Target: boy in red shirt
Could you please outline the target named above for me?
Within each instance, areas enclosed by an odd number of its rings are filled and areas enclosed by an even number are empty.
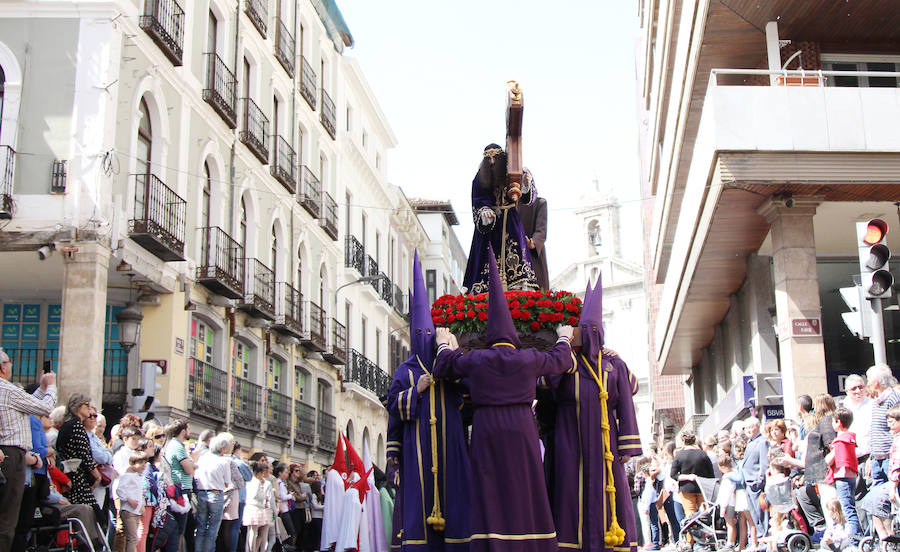
[[[832,483],[835,487],[836,493],[846,519],[850,535],[859,536],[861,532],[854,498],[858,468],[856,453],[856,434],[847,430],[853,421],[853,415],[851,411],[842,407],[834,412],[832,425],[837,434],[831,445],[831,451],[825,458],[829,468],[826,478],[826,483]]]

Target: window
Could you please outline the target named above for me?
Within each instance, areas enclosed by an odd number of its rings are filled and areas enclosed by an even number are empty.
[[[281,376],[283,364],[283,360],[271,356],[267,356],[266,377],[265,386],[270,389],[277,391],[280,391],[281,385]]]
[[[294,390],[294,394],[297,400],[304,402],[306,401],[308,393],[307,386],[309,376],[303,369],[295,369]]]
[[[211,186],[211,178],[208,160],[204,165],[203,188],[201,202],[201,216],[200,225],[205,228],[210,226],[210,208]],[[201,240],[201,258],[205,266],[209,266],[209,240]]]
[[[218,39],[218,22],[214,13],[210,10],[208,18],[208,26],[207,49],[207,53],[217,53],[218,51],[217,45]]]
[[[436,283],[436,270],[426,270],[426,286],[428,297],[429,304],[433,304],[436,299],[437,284]]]
[[[366,243],[366,235],[367,217],[365,212],[361,212],[361,243],[365,249]]]
[[[376,365],[380,366],[381,360],[381,350],[382,332],[380,329],[376,329],[375,342],[375,346],[376,348],[374,361]]]
[[[245,56],[243,59],[243,70],[244,74],[243,83],[243,98],[250,98],[250,84],[251,66],[249,61]]]
[[[302,248],[298,248],[297,257],[297,264],[296,281],[295,286],[298,292],[302,293]]]
[[[346,230],[345,228],[345,233],[348,237],[352,235],[351,230],[351,203],[352,197],[350,193],[346,191],[345,199],[346,203],[345,208],[346,213],[345,220]]]
[[[192,321],[190,343],[190,353],[193,358],[208,364],[212,365],[214,360],[215,346],[215,332],[210,328],[201,320],[193,317]]]
[[[276,226],[273,224],[271,232],[272,237],[271,254],[271,267],[276,276],[276,281],[277,279],[278,245],[278,241],[276,229]]]
[[[366,342],[367,324],[367,320],[365,317],[361,317],[361,345],[360,350],[363,356],[366,356]]]
[[[234,376],[249,381],[250,376],[251,354],[251,348],[239,341],[234,341],[232,356],[232,371]]]
[[[317,382],[317,407],[321,412],[330,413],[332,409],[331,400],[331,385],[325,380],[319,379]]]
[[[395,270],[394,264],[395,256],[395,247],[396,245],[395,240],[392,236],[390,239],[389,255],[388,264],[388,269],[387,273],[389,277],[394,278]]]
[[[135,213],[142,217],[146,217],[146,188],[150,185],[149,178],[151,171],[152,139],[152,129],[149,111],[146,101],[142,99],[139,106],[139,115],[140,119],[139,123],[136,155],[137,159],[137,174],[143,176],[143,178],[136,178],[135,182],[136,186],[135,193]]]
[[[345,323],[345,329],[348,341],[347,346],[348,348],[353,346],[348,342],[351,338],[352,334],[351,329],[351,312],[352,306],[349,301],[345,301],[345,315],[344,319]]]
[[[318,298],[320,306],[325,310],[325,303],[327,274],[324,263],[320,268],[320,281]]]
[[[241,246],[244,250],[245,255],[246,253],[247,229],[247,213],[245,201],[242,196],[240,207],[240,220],[238,241]]]
[[[279,103],[277,96],[273,96],[273,111],[272,126],[272,130],[273,142],[279,134],[279,112],[280,108]],[[277,148],[275,144],[273,144],[273,150],[274,152]],[[277,162],[277,156],[276,158],[276,164]]]
[[[824,70],[831,71],[889,72],[900,72],[900,56],[870,56],[850,54],[841,55],[837,54],[822,54],[822,65]],[[875,76],[843,76],[826,76],[826,85],[837,87],[878,87],[895,88],[900,87],[900,79],[894,76],[879,77]]]

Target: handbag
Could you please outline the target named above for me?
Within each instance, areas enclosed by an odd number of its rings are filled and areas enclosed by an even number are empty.
[[[104,487],[109,486],[113,480],[114,480],[118,477],[118,473],[112,465],[106,464],[98,464],[97,468],[100,474],[100,485]]]

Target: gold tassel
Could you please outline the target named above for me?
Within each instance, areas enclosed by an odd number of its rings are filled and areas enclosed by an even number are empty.
[[[438,481],[438,458],[437,435],[436,423],[437,423],[435,404],[436,400],[435,391],[436,381],[433,377],[429,388],[430,416],[431,451],[434,497],[434,505],[431,514],[427,517],[426,522],[429,525],[436,531],[443,531],[445,527],[445,519],[442,515],[440,507],[440,503]],[[417,354],[417,360],[425,373],[431,375],[421,362]]]

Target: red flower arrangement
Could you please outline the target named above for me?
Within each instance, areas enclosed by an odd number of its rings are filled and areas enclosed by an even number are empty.
[[[505,295],[516,330],[523,332],[537,332],[541,330],[554,330],[559,324],[576,326],[580,315],[582,301],[571,293],[566,291],[506,291]],[[432,304],[431,315],[435,326],[448,327],[454,334],[481,333],[486,329],[488,305],[487,294],[468,295],[443,295]]]

